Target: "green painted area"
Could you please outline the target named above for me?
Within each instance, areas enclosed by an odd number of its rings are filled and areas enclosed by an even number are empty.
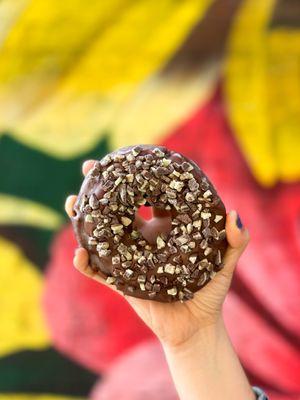
[[[41,351],[22,351],[6,357],[0,358],[0,393],[42,393],[66,395],[87,396],[90,392],[92,387],[99,378],[97,375],[76,364],[62,355],[52,348]]]
[[[84,160],[91,159],[101,159],[109,150],[107,136],[90,151],[83,154],[75,158],[62,160],[25,146],[7,135],[3,135],[0,139],[0,192],[35,201],[48,206],[62,213],[65,199],[68,194],[76,193],[80,186],[82,180],[81,165]]]
[[[79,157],[64,160],[53,157],[23,145],[12,138],[11,136],[3,135],[0,139],[0,193],[16,196],[16,197],[28,199],[47,206],[57,211],[67,219],[64,212],[64,203],[67,195],[78,192],[83,178],[81,171],[81,166],[83,161],[89,159],[99,159],[109,152],[107,136],[90,151],[83,154]],[[25,255],[30,260],[42,270],[46,266],[49,256],[49,248],[53,237],[56,232],[44,228],[4,224],[6,225],[0,225],[0,235],[14,242],[21,248]]]

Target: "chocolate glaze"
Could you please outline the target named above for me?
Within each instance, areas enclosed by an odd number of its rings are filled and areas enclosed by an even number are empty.
[[[113,152],[96,164],[86,177],[83,183],[74,208],[75,215],[72,221],[78,243],[88,251],[92,268],[103,278],[112,277],[117,288],[128,295],[140,298],[166,302],[191,299],[194,293],[206,285],[223,266],[222,262],[227,246],[225,234],[225,227],[226,211],[224,206],[212,184],[196,164],[182,155],[162,147],[147,145],[139,145],[126,147]],[[121,238],[121,243],[127,246],[136,245],[136,250],[129,249],[133,257],[133,260],[126,260],[130,266],[124,267],[120,264],[112,265],[112,256],[120,255],[117,248],[120,244],[114,243],[114,235],[110,232],[111,237],[102,238],[98,241],[108,243],[110,254],[106,256],[99,256],[96,245],[89,244],[89,239],[97,228],[100,218],[103,223],[105,205],[100,205],[93,211],[101,213],[101,217],[91,218],[92,222],[86,222],[87,215],[92,213],[88,201],[93,194],[100,202],[108,191],[105,187],[107,180],[102,176],[109,166],[120,167],[120,174],[116,171],[113,184],[129,165],[135,165],[136,160],[143,158],[151,154],[155,163],[160,163],[162,159],[171,160],[171,166],[178,170],[185,161],[194,167],[189,172],[200,186],[198,190],[191,192],[188,188],[188,180],[184,180],[185,186],[180,192],[176,192],[176,196],[182,200],[187,192],[196,194],[197,200],[191,202],[183,200],[190,208],[183,213],[168,202],[164,203],[160,201],[160,195],[153,195],[153,191],[147,188],[146,192],[140,192],[137,187],[141,187],[137,182],[127,183],[127,187],[131,186],[135,191],[133,204],[122,202],[119,196],[119,187],[113,188],[117,194],[117,203],[118,207],[123,204],[126,212],[116,210],[111,213],[115,222],[109,221],[106,225],[109,229],[125,215],[134,221],[123,228],[124,234]],[[132,230],[137,230],[133,214],[128,214],[128,210],[134,208],[135,213],[138,207],[137,202],[145,197],[146,204],[163,209],[170,205],[170,213],[173,223],[179,222],[177,217],[184,214],[189,216],[194,221],[201,220],[201,229],[192,226],[192,232],[186,236],[182,231],[176,235],[170,233],[164,237],[165,247],[158,249],[156,245],[146,243],[152,247],[147,254],[146,263],[139,264],[134,258],[138,251],[145,251],[144,246],[139,246],[138,241],[144,237],[136,239],[131,237]],[[181,235],[190,237],[189,242],[184,245],[186,251],[181,251],[181,246],[172,243],[178,252],[172,253],[167,243],[171,237],[176,238]],[[212,215],[206,219],[191,217],[198,204],[202,205],[200,212],[208,212]],[[168,264],[177,268],[177,273],[161,272]],[[204,255],[203,241],[206,234],[210,254]],[[149,253],[163,258],[148,265]],[[181,223],[177,225],[172,225],[172,228],[186,229],[188,223]],[[121,156],[131,157],[128,163],[117,159]],[[197,260],[195,264],[190,262],[189,257],[197,254]],[[139,282],[137,277],[146,276],[146,282]],[[191,235],[201,233],[201,238],[193,239]],[[157,156],[154,149],[158,149],[165,154]],[[131,276],[126,278],[124,273],[129,268]],[[212,192],[205,199],[202,194],[208,191]],[[190,249],[188,245],[195,241],[195,247]],[[154,177],[160,183],[166,183],[159,178]],[[166,293],[173,288],[173,294]],[[191,182],[196,183],[190,176]],[[126,166],[119,165],[125,162]],[[174,296],[174,287],[177,292]],[[137,151],[138,155],[132,157]],[[111,172],[106,172],[110,176]]]

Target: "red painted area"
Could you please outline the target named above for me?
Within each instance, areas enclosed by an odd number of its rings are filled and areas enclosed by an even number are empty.
[[[149,341],[141,344],[120,357],[111,367],[102,381],[96,385],[91,395],[91,400],[151,400],[155,399],[160,400],[179,400],[178,396],[171,378],[165,358],[160,344],[156,341]]]
[[[228,328],[239,354],[248,370],[261,381],[282,393],[278,399],[290,399],[293,394],[300,399],[300,274],[299,229],[298,223],[300,208],[300,184],[280,184],[271,189],[262,188],[254,180],[238,147],[234,140],[234,136],[228,124],[221,92],[219,90],[212,100],[203,108],[165,140],[163,144],[172,149],[181,152],[197,162],[209,176],[217,188],[228,209],[234,208],[238,210],[245,225],[249,228],[252,239],[249,247],[240,262],[225,309]]]
[[[55,346],[63,352],[92,370],[100,372],[106,369],[116,357],[120,355],[129,348],[146,339],[154,338],[152,333],[135,314],[125,299],[105,286],[85,277],[73,268],[72,261],[76,242],[70,225],[61,231],[53,243],[51,251],[51,258],[45,278],[44,306],[46,317]]]

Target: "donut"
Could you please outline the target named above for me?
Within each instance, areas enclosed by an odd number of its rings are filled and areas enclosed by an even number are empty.
[[[185,301],[193,298],[194,293],[206,285],[223,266],[223,260],[227,245],[225,229],[226,209],[212,184],[199,167],[185,156],[161,146],[137,145],[119,149],[107,155],[102,160],[97,161],[84,180],[74,207],[73,225],[78,244],[88,250],[90,265],[94,271],[125,294],[135,297],[163,302]],[[145,234],[137,216],[140,206],[150,206],[161,212],[163,223],[154,225],[158,231]]]

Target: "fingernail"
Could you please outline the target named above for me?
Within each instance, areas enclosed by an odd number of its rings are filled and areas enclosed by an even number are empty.
[[[237,226],[240,230],[243,229],[243,224],[239,215],[240,214],[237,214],[236,223]]]

